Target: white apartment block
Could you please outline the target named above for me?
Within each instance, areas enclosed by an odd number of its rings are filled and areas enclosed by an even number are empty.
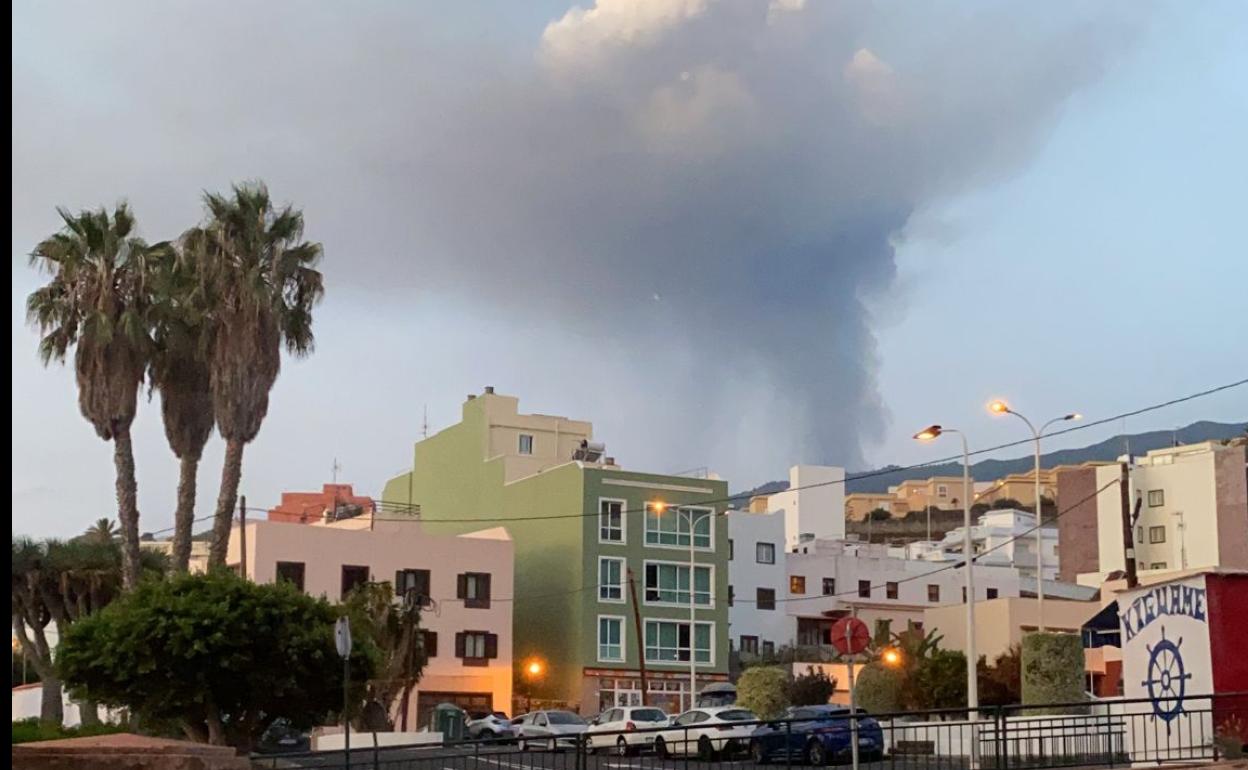
[[[1248,568],[1248,441],[1237,439],[1229,441],[1213,441],[1156,450],[1134,459],[1129,472],[1128,500],[1132,510],[1139,512],[1132,528],[1133,551],[1140,576],[1163,575],[1168,572],[1214,568]],[[1125,569],[1124,543],[1120,486],[1120,467],[1117,463],[1082,466],[1059,473],[1059,504],[1073,509],[1059,521],[1064,575],[1086,585],[1100,585],[1110,573]]]
[[[843,468],[830,466],[799,465],[789,468],[790,488],[767,497],[767,511],[783,515],[785,524],[785,543],[790,550],[805,538],[842,539],[845,535],[845,472]]]
[[[971,527],[971,537],[977,565],[1013,567],[1018,570],[1019,577],[1028,583],[1035,584],[1037,563],[1036,550],[1035,515],[1030,512],[1011,509],[992,510],[980,516]],[[959,527],[946,533],[945,537],[924,553],[922,558],[936,560],[961,560],[964,547],[965,527]],[[1041,527],[1042,565],[1043,579],[1047,581],[1056,580],[1059,571],[1058,550],[1058,534],[1056,526]]]
[[[729,545],[729,638],[732,649],[753,654],[771,652],[794,639],[794,624],[782,605],[776,605],[775,599],[786,595],[788,582],[786,569],[785,520],[781,514],[731,511],[727,514]]]

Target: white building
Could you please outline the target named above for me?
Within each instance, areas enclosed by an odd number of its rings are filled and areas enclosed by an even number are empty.
[[[1129,475],[1128,499],[1133,513],[1138,505],[1139,514],[1133,526],[1133,548],[1139,575],[1161,575],[1176,571],[1217,568],[1248,568],[1248,462],[1245,439],[1213,441],[1156,450],[1134,459]],[[1125,569],[1121,497],[1119,464],[1087,465],[1059,472],[1059,503],[1073,509],[1059,521],[1064,575],[1086,585],[1100,585],[1110,573]]]
[[[1008,509],[990,511],[981,515],[971,527],[971,538],[978,565],[1016,567],[1020,578],[1033,584],[1036,576],[1036,518],[1032,512]],[[917,543],[911,557],[942,561],[960,559],[964,548],[965,528],[959,527],[946,533],[945,537],[932,547]],[[1040,529],[1043,560],[1043,580],[1056,580],[1058,575],[1058,533],[1056,527],[1047,526]]]
[[[790,489],[768,496],[767,511],[783,514],[785,525],[785,543],[790,550],[801,541],[808,538],[841,539],[845,537],[845,493],[844,488],[845,472],[843,468],[830,466],[799,465],[789,468]]]
[[[732,648],[749,654],[766,653],[791,642],[794,637],[794,625],[782,606],[775,605],[775,598],[785,596],[788,584],[786,571],[785,520],[782,514],[731,511],[727,514],[729,545],[729,637]]]

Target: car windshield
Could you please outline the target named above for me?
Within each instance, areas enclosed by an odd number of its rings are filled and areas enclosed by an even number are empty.
[[[757,717],[753,712],[743,709],[734,709],[721,712],[716,716],[721,720],[726,721],[756,721]]]
[[[585,724],[585,722],[580,716],[570,712],[556,711],[548,712],[548,719],[551,724],[568,725],[572,725]]]
[[[630,718],[632,721],[649,722],[661,722],[666,720],[666,714],[662,711],[658,709],[636,709],[630,712]]]

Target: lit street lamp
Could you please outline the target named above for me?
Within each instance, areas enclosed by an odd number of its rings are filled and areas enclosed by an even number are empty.
[[[526,697],[526,711],[532,712],[532,692],[535,682],[541,678],[545,670],[543,663],[538,658],[531,658],[524,668],[525,676],[528,682]]]
[[[957,433],[961,439],[963,452],[964,563],[965,567],[966,615],[967,700],[970,717],[977,718],[974,713],[978,706],[977,679],[977,660],[975,640],[975,598],[973,569],[974,559],[971,523],[971,490],[969,470],[969,448],[965,434],[957,430],[934,424],[914,435],[915,440],[924,441],[933,440],[945,433]]]
[[[1036,526],[1036,588],[1037,600],[1038,630],[1043,633],[1045,629],[1044,614],[1043,563],[1043,538],[1040,473],[1041,469],[1041,438],[1045,430],[1054,423],[1081,419],[1080,413],[1072,413],[1050,420],[1037,430],[1028,418],[1011,408],[1002,400],[995,400],[989,404],[989,411],[995,414],[1011,414],[1022,420],[1033,433],[1034,443],[1034,499]]]

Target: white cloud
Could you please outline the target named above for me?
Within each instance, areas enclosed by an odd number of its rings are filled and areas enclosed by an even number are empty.
[[[687,20],[706,12],[709,0],[598,0],[591,8],[573,7],[560,19],[549,24],[542,35],[541,52],[547,63],[559,67],[573,67],[594,64],[616,47],[645,44]]]

